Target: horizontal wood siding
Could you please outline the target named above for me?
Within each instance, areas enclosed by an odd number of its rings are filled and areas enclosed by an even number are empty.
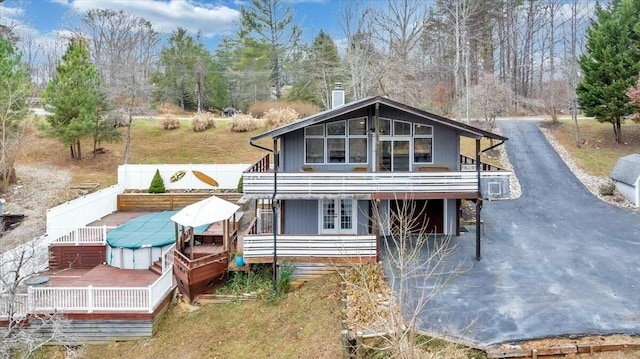
[[[61,335],[57,336],[62,343],[85,343],[89,344],[94,343],[101,343],[113,341],[134,340],[153,336],[153,319],[137,320],[105,320],[70,320],[58,329]],[[53,329],[50,323],[43,324],[42,320],[36,319],[32,319],[29,327],[22,329],[31,332],[35,335],[42,338],[50,337]]]
[[[284,224],[283,233],[308,234],[318,234],[318,200],[286,200],[284,207]]]
[[[181,209],[189,205],[210,197],[214,195],[233,203],[237,203],[242,196],[242,193],[167,193],[161,194],[127,193],[118,195],[117,200],[117,210],[122,212],[131,211],[154,211],[177,210]]]
[[[53,244],[49,246],[49,269],[55,270],[69,268],[93,268],[105,262],[106,260],[106,246],[102,244],[86,244],[82,245],[64,244]]]
[[[337,263],[333,264],[323,263],[292,263],[293,269],[292,280],[305,281],[317,279],[322,277],[325,275],[333,273],[343,269],[348,269],[353,267],[353,265],[348,263]]]
[[[340,258],[358,258],[375,259],[376,253],[376,239],[375,235],[360,236],[356,235],[277,235],[277,245],[278,257],[291,260],[302,261],[306,259],[315,259],[329,263]],[[243,256],[248,264],[261,262],[261,258],[273,256],[273,235],[249,235],[244,237],[244,249]]]

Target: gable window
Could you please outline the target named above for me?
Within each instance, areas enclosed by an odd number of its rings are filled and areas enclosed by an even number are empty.
[[[324,125],[316,125],[305,128],[305,163],[324,163],[325,144],[324,135]]]
[[[346,133],[346,125],[345,121],[335,121],[326,124],[327,132],[327,155],[328,163],[346,163],[346,143],[345,139]]]
[[[356,164],[368,163],[368,146],[366,118],[359,118],[357,119],[352,119],[348,120],[348,139],[349,163]]]
[[[413,159],[414,163],[433,163],[433,127],[431,126],[420,124],[414,124],[413,155]]]
[[[324,124],[309,126],[304,129],[305,142],[305,164],[347,163],[356,164],[366,164],[368,161],[368,149],[367,122],[366,117],[352,119],[335,121]]]

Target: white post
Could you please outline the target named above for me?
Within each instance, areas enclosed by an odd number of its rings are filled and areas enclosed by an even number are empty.
[[[103,245],[106,244],[107,231],[107,227],[106,225],[107,224],[103,225],[102,238],[102,243]]]
[[[30,285],[27,290],[27,304],[25,316],[31,314],[35,312],[35,302],[33,296],[34,298],[34,291],[33,289]]]
[[[91,285],[90,284],[87,288],[87,301],[88,313],[92,313],[93,311],[93,286]]]
[[[78,228],[75,228],[73,232],[75,244],[77,246],[79,245],[79,241]]]
[[[153,294],[152,288],[153,286],[151,285],[149,286],[148,287],[148,301],[149,313],[153,313],[154,308],[153,307],[153,303],[154,301],[152,297],[152,292]]]

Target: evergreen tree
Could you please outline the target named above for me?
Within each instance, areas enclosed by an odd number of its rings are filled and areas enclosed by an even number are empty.
[[[166,191],[165,187],[164,182],[160,174],[158,169],[157,169],[151,182],[148,191],[148,193],[165,193]]]
[[[282,0],[251,0],[248,7],[242,6],[241,13],[242,32],[248,34],[253,34],[257,35],[258,39],[264,40],[268,47],[270,60],[269,67],[271,77],[270,81],[275,90],[275,96],[277,100],[281,100],[282,94],[281,89],[284,84],[284,74],[283,69],[290,60],[291,52],[297,47],[301,34],[301,30],[298,25],[293,24],[294,14],[291,7],[285,7]]]
[[[599,122],[608,122],[612,124],[616,143],[622,143],[621,122],[625,116],[634,111],[625,92],[635,84],[640,66],[640,34],[633,29],[640,21],[640,0],[615,0],[605,7],[597,5],[595,19],[587,31],[586,52],[578,59],[583,75],[583,80],[576,89],[579,103],[586,115],[595,117]]]
[[[28,111],[26,99],[30,92],[30,77],[21,62],[21,56],[11,39],[7,36],[0,34],[0,131],[1,138],[0,149],[0,192],[15,179],[14,172],[14,161],[21,143],[22,123]]]
[[[107,106],[104,93],[101,88],[101,81],[98,71],[90,61],[86,43],[82,38],[74,38],[70,42],[61,62],[56,69],[57,73],[47,85],[44,96],[45,100],[45,108],[53,114],[47,117],[49,135],[58,139],[65,145],[69,146],[72,159],[82,159],[81,140],[86,137],[92,137],[95,143],[96,139],[103,140],[111,140],[111,136],[101,137],[101,129],[105,129],[102,116]]]
[[[178,104],[182,113],[188,106],[200,111],[209,108],[222,108],[227,106],[227,90],[222,73],[221,65],[214,60],[210,53],[200,41],[198,36],[194,37],[188,34],[186,29],[180,28],[170,36],[168,43],[160,52],[160,63],[161,71],[155,74],[153,81],[158,90],[155,95],[155,100],[160,102],[169,101]]]

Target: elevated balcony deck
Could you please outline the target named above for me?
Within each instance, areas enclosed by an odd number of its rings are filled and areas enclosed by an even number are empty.
[[[409,196],[416,198],[463,198],[472,199],[478,197],[478,176],[476,171],[463,170],[459,171],[450,171],[440,167],[429,167],[427,171],[407,172],[364,172],[360,170],[349,172],[317,172],[310,168],[302,172],[277,172],[277,197],[281,199],[294,198],[323,198],[347,196],[360,199],[404,197]],[[267,155],[243,173],[243,190],[245,198],[272,198],[274,191],[274,173],[269,164]],[[481,181],[486,178],[494,179],[499,178],[506,179],[507,184],[511,172],[501,170],[496,167],[482,166]],[[469,161],[465,161],[466,167],[470,166]]]

